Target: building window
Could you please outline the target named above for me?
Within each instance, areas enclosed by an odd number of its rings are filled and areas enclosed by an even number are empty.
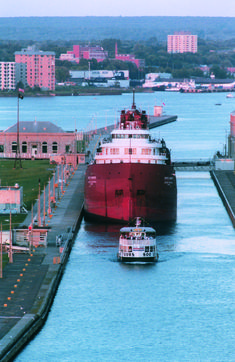
[[[12,144],[12,153],[16,153],[17,151],[17,142],[13,141]]]
[[[43,142],[42,145],[42,153],[47,153],[47,142]]]
[[[52,151],[53,153],[57,153],[58,147],[57,142],[53,142],[52,147]]]
[[[3,153],[4,151],[4,145],[0,145],[0,153]]]
[[[22,142],[22,153],[27,153],[27,142]]]
[[[65,145],[65,152],[68,153],[70,152],[70,145]]]

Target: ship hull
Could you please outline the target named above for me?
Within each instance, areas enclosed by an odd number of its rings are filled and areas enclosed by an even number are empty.
[[[137,258],[133,257],[124,257],[120,256],[119,258],[118,256],[118,260],[122,262],[135,263],[154,263],[158,261],[156,258],[152,257],[144,257],[140,258],[142,257]]]
[[[85,193],[84,206],[85,216],[87,219],[100,220],[107,222],[115,222],[124,223],[140,215],[150,222],[167,221],[175,221],[177,216],[177,193],[176,180],[173,167],[171,165],[132,163],[112,163],[108,164],[92,164],[87,167],[85,182]]]

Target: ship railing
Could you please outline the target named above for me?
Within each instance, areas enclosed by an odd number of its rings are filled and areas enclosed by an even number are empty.
[[[155,239],[150,237],[149,238],[139,239],[140,238],[136,239],[130,239],[120,238],[120,244],[125,246],[132,245],[145,245],[149,246],[151,242],[154,246],[155,242]]]

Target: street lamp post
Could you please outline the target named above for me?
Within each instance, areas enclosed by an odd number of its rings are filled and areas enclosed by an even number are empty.
[[[43,212],[43,226],[45,226],[45,196],[46,198],[45,191],[45,183],[44,186],[44,197]]]
[[[21,158],[20,153],[20,149],[19,132],[19,99],[23,99],[24,98],[22,93],[24,93],[24,90],[19,88],[18,90],[17,101],[17,141],[16,152],[15,159],[14,168],[16,168],[17,162],[18,160],[20,168],[22,168]]]
[[[41,212],[40,208],[41,210],[40,195],[40,179],[38,180],[39,184],[39,188],[38,203],[38,225],[40,228],[41,224]]]
[[[2,263],[3,265],[2,260],[2,222],[1,224],[1,228],[0,243],[0,278],[4,277],[3,276],[2,271],[2,266],[3,268]]]
[[[50,218],[51,210],[51,206],[50,191],[50,179],[49,177],[48,191],[48,215]]]
[[[9,253],[9,262],[12,263],[13,263],[13,257],[12,246],[12,242],[11,227],[11,210],[10,213],[10,232],[9,236],[10,238]]]

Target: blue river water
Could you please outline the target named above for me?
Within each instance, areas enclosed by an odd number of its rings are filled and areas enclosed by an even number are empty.
[[[157,226],[158,238],[159,262],[153,265],[135,265],[123,264],[117,261],[118,239],[119,226],[90,224],[83,221],[77,237],[49,316],[44,327],[15,360],[19,362],[32,361],[213,361],[235,361],[235,231],[208,172],[189,172],[177,171],[178,195],[177,223]],[[225,94],[184,94],[163,92],[150,94],[136,94],[136,103],[153,114],[153,106],[165,102],[164,111],[168,114],[178,114],[178,121],[155,130],[154,132],[165,138],[167,144],[172,150],[173,159],[211,158],[217,150],[223,151],[226,134],[229,130],[229,117],[235,106],[234,100],[225,98]],[[24,120],[45,120],[55,122],[64,129],[73,129],[76,122],[76,128],[85,130],[96,121],[98,128],[113,122],[112,116],[124,106],[129,106],[132,100],[130,95],[121,96],[45,98],[41,99],[25,99],[19,104]],[[16,99],[0,99],[0,128],[4,129],[14,123],[14,106]]]

